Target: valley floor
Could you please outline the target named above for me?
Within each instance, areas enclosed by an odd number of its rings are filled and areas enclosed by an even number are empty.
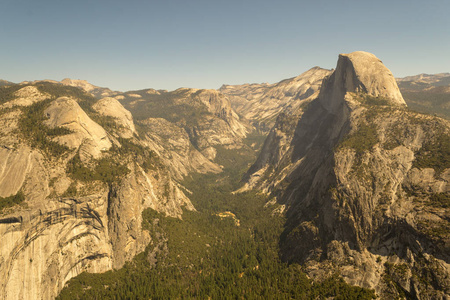
[[[337,299],[371,299],[375,296],[373,291],[347,285],[337,274],[331,274],[328,279],[320,283],[313,283],[302,271],[302,266],[295,264],[288,265],[279,259],[279,237],[283,229],[284,217],[273,213],[275,205],[266,205],[269,199],[264,195],[251,192],[237,194],[231,193],[238,188],[240,177],[253,156],[237,155],[232,151],[224,149],[221,154],[225,172],[217,175],[195,175],[186,179],[184,184],[192,193],[190,197],[197,211],[184,211],[182,220],[163,216],[150,209],[144,211],[143,228],[149,231],[153,240],[144,251],[121,269],[100,274],[83,273],[69,281],[57,299],[178,299],[182,298],[211,299],[322,299],[330,297]]]

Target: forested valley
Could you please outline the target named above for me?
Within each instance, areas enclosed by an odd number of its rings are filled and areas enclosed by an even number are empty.
[[[218,159],[224,167],[224,172],[216,175],[191,175],[182,182],[190,192],[189,196],[197,211],[184,211],[182,219],[166,217],[151,209],[143,211],[143,229],[149,231],[152,240],[144,252],[138,255],[121,269],[99,274],[84,273],[70,280],[57,299],[248,299],[326,299],[330,297],[337,299],[372,299],[375,295],[373,291],[347,285],[338,274],[331,274],[325,281],[313,282],[302,271],[302,265],[283,263],[279,257],[279,236],[283,230],[284,218],[277,210],[278,206],[265,195],[254,192],[233,193],[239,186],[240,178],[255,157],[253,153],[224,149],[220,149]]]

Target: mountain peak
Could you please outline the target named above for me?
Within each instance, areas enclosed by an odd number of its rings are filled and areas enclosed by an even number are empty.
[[[347,54],[340,54],[339,57],[336,70],[336,80],[341,80],[344,85],[346,92],[363,92],[375,97],[378,97],[390,100],[390,104],[395,105],[406,105],[406,104],[399,90],[395,79],[390,70],[373,54],[362,51],[357,51]]]

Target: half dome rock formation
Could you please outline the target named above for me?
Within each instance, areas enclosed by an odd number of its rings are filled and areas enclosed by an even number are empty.
[[[450,261],[449,208],[447,204],[439,204],[436,199],[449,199],[450,179],[449,150],[450,123],[442,119],[408,111],[391,72],[373,55],[362,51],[340,55],[336,71],[324,80],[319,95],[295,122],[286,122],[286,118],[278,118],[255,164],[251,167],[246,179],[247,188],[257,188],[274,196],[285,208],[287,222],[280,241],[282,257],[286,261],[303,263],[309,275],[317,279],[324,278],[330,273],[339,272],[348,283],[374,289],[383,298],[397,298],[400,290],[413,298],[424,299],[442,299],[450,293]]]
[[[101,152],[109,149],[112,145],[110,140],[107,135],[106,131],[86,114],[75,100],[66,97],[62,97],[53,101],[44,112],[48,119],[43,123],[52,128],[62,127],[71,131],[71,133],[53,138],[58,142],[71,148],[78,148],[82,145],[87,146],[82,149],[96,159],[101,156]]]
[[[119,134],[124,138],[131,138],[136,131],[133,120],[132,114],[121,105],[115,98],[107,97],[101,99],[95,103],[92,107],[95,110],[100,114],[104,116],[114,118],[119,127]]]
[[[398,88],[395,78],[387,67],[373,54],[361,51],[357,51],[349,54],[340,54],[335,72],[324,82],[319,98],[320,98],[323,106],[332,110],[334,105],[343,100],[347,93],[363,94],[375,97],[376,101],[384,101],[391,105],[407,106]]]

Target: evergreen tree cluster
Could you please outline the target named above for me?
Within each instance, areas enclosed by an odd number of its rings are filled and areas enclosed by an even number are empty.
[[[432,139],[428,142],[423,145],[416,155],[416,157],[413,163],[413,167],[422,168],[432,168],[436,171],[436,175],[438,175],[443,171],[448,168],[450,168],[450,135],[446,133],[439,133],[436,137]]]
[[[67,172],[73,180],[88,181],[99,180],[107,183],[111,183],[117,181],[121,178],[128,174],[130,171],[126,166],[117,161],[112,157],[107,157],[96,160],[93,160],[91,165],[84,164],[81,160],[79,153],[77,153],[67,164]]]
[[[0,212],[2,212],[5,208],[9,207],[22,203],[25,199],[24,195],[22,191],[19,191],[17,194],[6,197],[0,197]]]
[[[260,299],[326,299],[330,297],[337,299],[372,299],[376,296],[373,291],[347,285],[337,274],[322,282],[313,283],[304,273],[300,265],[283,263],[280,259],[278,241],[283,228],[284,218],[271,213],[273,208],[264,207],[268,200],[266,196],[252,192],[237,194],[230,193],[236,183],[227,175],[195,175],[185,180],[184,185],[193,192],[191,198],[197,210],[196,212],[184,211],[183,220],[167,217],[150,209],[143,211],[143,229],[148,230],[152,238],[152,242],[143,253],[138,255],[121,269],[100,274],[83,273],[70,281],[57,299]],[[233,212],[240,222],[238,227],[232,218],[221,218],[216,214],[227,211]]]
[[[66,146],[60,144],[52,140],[53,137],[72,133],[69,129],[60,127],[55,128],[51,128],[42,123],[47,119],[44,115],[44,110],[49,104],[51,100],[49,99],[44,101],[38,102],[30,106],[22,108],[23,114],[18,123],[20,132],[30,143],[32,147],[42,150],[49,155],[59,156],[71,150]]]

